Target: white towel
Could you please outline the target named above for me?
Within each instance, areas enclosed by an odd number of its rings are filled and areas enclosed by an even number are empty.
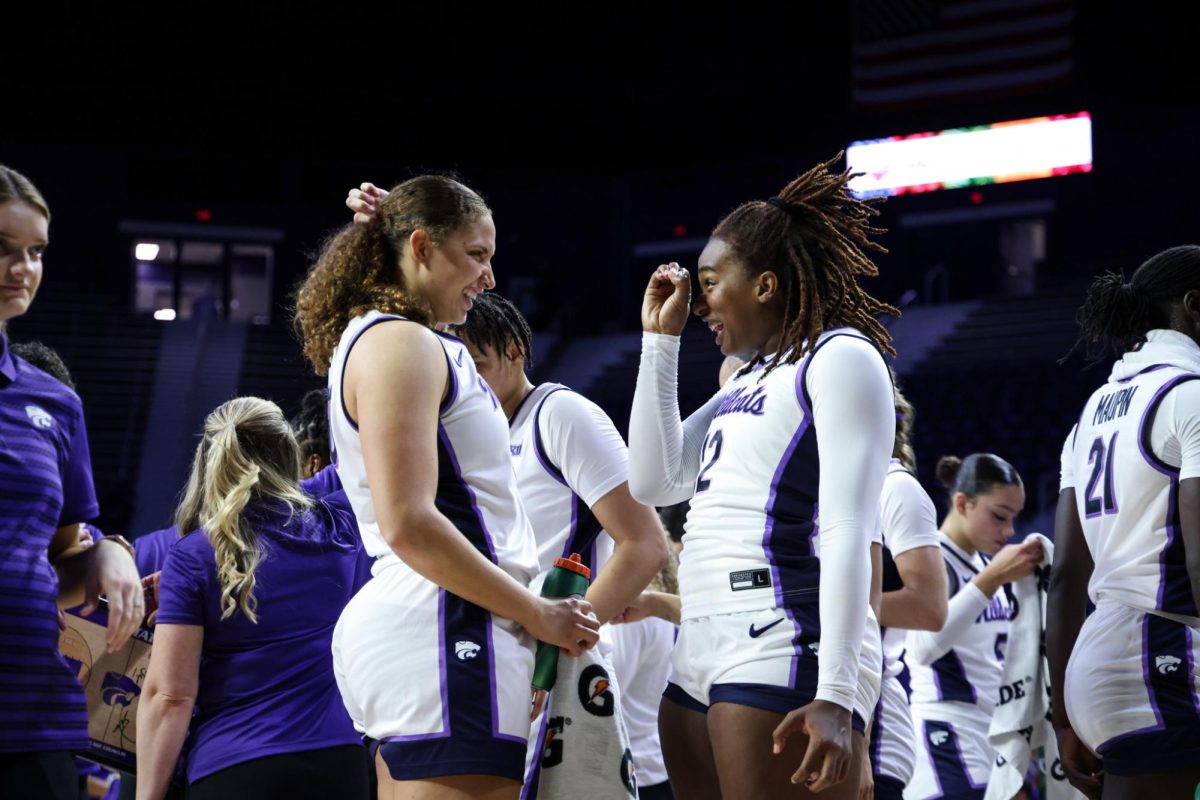
[[[637,797],[633,763],[628,736],[620,710],[620,694],[610,656],[611,647],[602,634],[601,644],[576,659],[560,654],[556,681],[542,716],[531,733],[531,748],[527,760],[526,781],[521,796],[522,800],[622,800]],[[535,757],[541,759],[536,768],[532,762]]]
[[[1049,716],[1050,685],[1048,664],[1044,650],[1046,598],[1053,555],[1053,543],[1042,534],[1032,533],[1025,539],[1039,541],[1043,549],[1043,561],[1031,575],[1011,585],[1012,597],[1017,610],[1009,631],[1001,689],[989,728],[989,739],[997,755],[988,783],[984,800],[1011,800],[1022,787],[1034,750],[1046,747],[1046,763],[1053,765],[1057,762],[1057,747]],[[1052,774],[1047,779],[1048,800],[1072,800],[1083,797],[1064,780],[1055,780]]]

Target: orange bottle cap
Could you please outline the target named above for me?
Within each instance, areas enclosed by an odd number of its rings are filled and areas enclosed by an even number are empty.
[[[572,553],[569,558],[556,558],[554,562],[554,566],[569,570],[577,573],[590,580],[591,569],[581,563],[581,556],[577,553]]]

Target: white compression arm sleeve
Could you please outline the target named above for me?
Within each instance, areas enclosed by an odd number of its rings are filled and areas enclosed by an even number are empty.
[[[947,619],[942,629],[936,632],[926,631],[909,631],[906,640],[907,657],[913,659],[914,663],[923,666],[928,666],[948,652],[971,627],[976,619],[987,607],[990,601],[974,582],[968,582],[949,600]]]
[[[859,655],[867,619],[871,576],[870,545],[878,518],[880,497],[894,441],[895,412],[892,385],[884,361],[871,344],[857,337],[836,335],[814,354],[807,372],[807,389],[811,399],[820,466],[818,523],[820,527],[820,576],[819,593],[821,633],[816,697],[852,710],[858,678]]]
[[[644,332],[640,362],[629,427],[629,487],[633,498],[646,505],[668,506],[690,499],[701,461],[703,438],[724,394],[720,392],[682,423],[680,419],[677,384],[679,337]]]

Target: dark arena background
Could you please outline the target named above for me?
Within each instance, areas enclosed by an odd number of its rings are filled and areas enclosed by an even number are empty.
[[[453,171],[484,193],[498,221],[497,289],[523,309],[534,327],[534,381],[557,379],[591,396],[625,429],[638,365],[640,295],[654,266],[674,260],[691,269],[715,221],[741,201],[771,196],[798,173],[856,143],[1027,121],[1089,120],[1083,154],[1065,165],[1031,146],[1015,166],[997,172],[987,148],[959,157],[962,179],[903,185],[882,207],[885,246],[869,290],[904,311],[888,323],[899,355],[893,364],[915,408],[919,477],[939,500],[932,467],[940,454],[992,451],[1010,460],[1024,476],[1030,497],[1018,528],[1050,532],[1062,436],[1111,363],[1059,362],[1076,339],[1075,314],[1090,278],[1108,269],[1129,272],[1162,248],[1197,241],[1200,123],[1194,43],[1184,22],[1147,4],[1044,2],[863,2],[709,8],[696,4],[508,9],[250,5],[227,11],[196,4],[169,14],[99,5],[63,6],[41,22],[6,21],[0,161],[31,176],[54,212],[44,280],[34,309],[8,326],[12,341],[41,340],[57,349],[73,372],[87,415],[102,530],[135,536],[167,525],[205,413],[238,393],[271,398],[292,415],[305,391],[322,383],[303,363],[289,312],[290,296],[323,239],[347,221],[346,191],[367,180],[387,187],[421,171]],[[714,392],[721,358],[706,327],[694,319],[684,334],[681,397],[686,412]]]

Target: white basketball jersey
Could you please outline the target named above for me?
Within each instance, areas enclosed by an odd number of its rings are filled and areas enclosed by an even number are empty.
[[[584,564],[593,570],[593,579],[612,551],[612,541],[592,512],[591,506],[629,478],[626,446],[607,415],[592,402],[558,383],[545,383],[529,392],[510,420],[510,450],[519,492],[536,538],[540,571],[550,570],[555,559],[579,553]]]
[[[506,418],[489,386],[476,374],[474,363],[460,339],[435,332],[444,351],[448,368],[449,390],[441,406],[437,431],[438,475],[436,506],[481,553],[526,586],[538,569],[533,535],[517,493],[515,476],[509,456]],[[330,431],[339,478],[353,507],[367,552],[379,559],[373,572],[401,562],[380,534],[364,465],[358,427],[347,412],[342,395],[342,380],[346,359],[359,336],[373,325],[404,318],[371,311],[350,321],[333,355],[329,372],[330,408]]]
[[[923,666],[909,659],[912,704],[954,701],[975,705],[990,715],[997,702],[1002,681],[1004,657],[1011,618],[1017,611],[1010,587],[1006,585],[1000,588],[968,630],[954,646],[929,666]],[[989,559],[978,552],[970,556],[939,531],[951,597],[968,584],[988,563]]]
[[[938,547],[940,542],[936,520],[936,511],[930,498],[918,481],[898,460],[892,458],[884,483],[880,506],[880,517],[884,546],[893,558],[906,552],[921,547]],[[901,657],[905,647],[906,630],[897,628],[883,628],[884,676],[898,677],[904,668]],[[899,586],[889,586],[885,581],[884,592],[902,588]]]
[[[1064,467],[1072,472],[1078,513],[1095,566],[1089,585],[1089,595],[1095,604],[1107,598],[1141,610],[1178,616],[1192,626],[1200,625],[1187,571],[1179,508],[1180,468],[1168,462],[1179,463],[1180,443],[1168,435],[1165,442],[1151,442],[1156,414],[1166,414],[1165,422],[1177,412],[1171,390],[1185,383],[1200,379],[1199,375],[1169,364],[1156,364],[1123,380],[1110,380],[1088,399],[1064,456]]]
[[[804,375],[814,354],[834,336],[866,337],[844,327],[823,334],[814,350],[797,363],[780,365],[764,377],[765,365],[737,373],[726,385],[725,396],[709,425],[686,525],[680,572],[682,619],[803,604],[815,610],[819,586],[819,534],[817,507],[820,473],[816,434]],[[809,629],[817,624],[814,612]]]

